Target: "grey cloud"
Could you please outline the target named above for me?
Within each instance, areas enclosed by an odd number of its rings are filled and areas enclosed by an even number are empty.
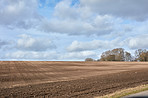
[[[8,45],[10,43],[6,41],[0,39],[0,48],[2,48],[4,46]]]
[[[43,19],[40,26],[40,30],[41,30],[48,33],[58,33],[72,35],[99,35],[97,36],[108,34],[112,32],[113,30],[113,25],[115,24],[112,22],[117,20],[113,17],[109,15],[95,15],[86,7],[80,7],[78,4],[71,6],[71,0],[62,0],[64,1],[60,1],[55,7],[54,12],[54,19],[53,16],[50,20],[46,19]]]
[[[40,27],[41,30],[47,32],[47,33],[51,33],[51,32],[71,35],[99,35],[97,36],[108,34],[112,32],[113,30],[113,26],[112,19],[114,19],[110,16],[104,15],[106,16],[99,16],[98,14],[98,16],[93,19],[93,20],[89,22],[87,21],[73,20],[67,19],[63,20],[53,19],[52,21],[44,20],[43,21]]]
[[[37,12],[38,3],[37,0],[33,0],[27,1],[29,0],[0,0],[0,24],[3,25],[4,25],[10,28],[18,27],[19,28],[30,28],[34,25],[39,21],[41,17]]]
[[[48,39],[36,38],[34,38],[28,35],[21,35],[21,38],[17,40],[17,46],[16,46],[19,50],[34,51],[45,51],[49,49],[55,49],[56,47],[52,41]]]
[[[85,6],[89,7],[90,9],[96,13],[103,15],[107,14],[109,15],[113,15],[119,17],[121,17],[129,19],[134,19],[140,21],[142,21],[148,18],[148,10],[147,12],[148,7],[148,5],[147,7],[148,1],[146,0],[80,0],[80,3],[82,7]]]

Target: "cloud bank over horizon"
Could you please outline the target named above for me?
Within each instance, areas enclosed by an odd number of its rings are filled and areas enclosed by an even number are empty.
[[[97,60],[103,51],[109,50],[115,48],[124,48],[129,51],[133,54],[133,51],[140,48],[148,49],[148,44],[146,43],[148,40],[148,27],[147,29],[148,21],[148,11],[147,0],[141,0],[137,1],[133,0],[30,0],[28,3],[28,0],[15,0],[9,1],[5,0],[1,0],[0,3],[0,60],[83,60],[88,57],[91,57]]]

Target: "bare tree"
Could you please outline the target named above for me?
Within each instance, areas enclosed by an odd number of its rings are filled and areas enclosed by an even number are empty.
[[[142,52],[140,55],[139,60],[142,61],[148,61],[148,51],[146,52]]]
[[[102,53],[101,58],[100,60],[103,61],[108,61],[108,59],[107,59],[110,54],[111,56],[111,51],[109,50],[110,51],[106,51]]]
[[[103,61],[130,61],[132,58],[130,53],[123,50],[125,49],[121,48],[115,48],[117,49],[109,50],[107,51],[102,53],[101,58],[100,60]]]
[[[115,48],[117,49],[114,49],[110,51],[110,50],[102,53],[101,58],[102,61],[120,61],[124,60],[124,49],[120,48]]]
[[[135,60],[138,61],[143,61],[145,54],[147,51],[146,49],[139,49],[135,51]]]
[[[112,52],[115,56],[115,60],[118,61],[124,61],[124,49],[122,48],[115,48],[117,49],[113,49]]]

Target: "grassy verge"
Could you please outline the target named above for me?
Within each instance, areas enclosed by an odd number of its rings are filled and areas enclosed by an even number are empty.
[[[134,94],[140,92],[148,90],[148,84],[146,85],[142,85],[137,87],[125,89],[118,91],[117,91],[114,93],[108,95],[96,97],[94,98],[120,98],[124,96],[131,95],[129,94]]]

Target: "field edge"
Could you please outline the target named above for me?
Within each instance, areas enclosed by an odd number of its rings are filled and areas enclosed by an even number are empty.
[[[120,90],[113,93],[107,95],[94,97],[95,98],[119,98],[130,95],[131,94],[139,93],[140,92],[148,90],[148,84],[144,84],[146,85],[142,85],[135,87],[129,88]]]

